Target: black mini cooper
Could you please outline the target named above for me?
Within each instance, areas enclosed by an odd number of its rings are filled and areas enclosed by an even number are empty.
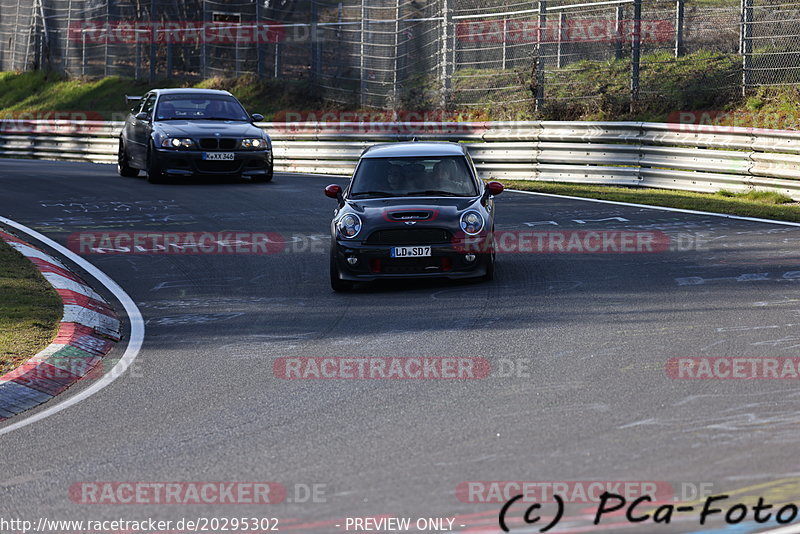
[[[154,89],[142,97],[126,97],[135,103],[120,134],[118,156],[118,173],[123,176],[137,176],[142,169],[147,172],[149,182],[161,182],[167,177],[203,175],[225,175],[250,178],[254,182],[269,182],[273,175],[272,145],[269,136],[253,123],[263,120],[263,115],[249,115],[239,101],[226,90],[187,89]]]
[[[462,144],[443,142],[402,142],[376,145],[364,150],[349,185],[344,191],[337,185],[329,185],[325,190],[326,195],[339,201],[331,226],[332,243],[330,258],[330,276],[332,288],[336,291],[350,290],[353,283],[388,278],[412,278],[431,277],[492,279],[494,271],[493,233],[494,229],[494,196],[503,192],[503,185],[497,182],[484,183],[478,178],[473,162]]]

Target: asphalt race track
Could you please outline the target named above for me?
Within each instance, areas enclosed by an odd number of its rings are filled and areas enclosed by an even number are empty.
[[[651,481],[672,486],[675,500],[691,488],[733,496],[723,504],[754,503],[761,496],[774,505],[800,501],[800,468],[796,455],[800,432],[800,391],[795,380],[675,380],[666,371],[671,357],[793,357],[800,347],[800,228],[755,222],[508,192],[497,198],[497,230],[628,230],[665,232],[676,250],[635,254],[500,254],[493,283],[412,282],[361,287],[351,294],[333,294],[328,284],[328,226],[334,202],[323,195],[323,187],[342,178],[277,174],[273,183],[198,181],[154,186],[139,178],[118,178],[112,165],[0,160],[0,214],[32,228],[65,245],[73,233],[115,231],[274,232],[287,237],[287,248],[276,254],[92,254],[84,256],[128,291],[147,321],[144,345],[131,369],[102,391],[46,419],[1,436],[0,514],[4,517],[66,519],[276,517],[283,532],[345,532],[346,517],[455,518],[454,531],[498,533],[497,515],[503,501],[471,502],[456,490],[468,481]],[[276,357],[483,357],[493,366],[487,378],[468,380],[285,380],[272,372]],[[71,485],[101,481],[270,481],[282,484],[288,492],[285,502],[270,505],[226,504],[83,504],[70,497]],[[594,505],[575,501],[555,532],[762,532],[776,524],[725,526],[719,520],[701,528],[697,513],[676,514],[670,525],[634,524],[610,516],[592,528]],[[538,526],[523,528],[517,520],[511,532],[538,532]]]

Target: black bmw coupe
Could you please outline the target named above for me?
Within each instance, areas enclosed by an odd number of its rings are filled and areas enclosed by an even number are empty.
[[[140,97],[127,97],[136,103],[126,121],[119,138],[118,171],[121,176],[137,176],[141,170],[145,170],[151,183],[161,182],[167,177],[206,175],[226,175],[249,178],[257,182],[269,182],[273,175],[272,145],[269,136],[253,123],[263,120],[263,115],[249,115],[239,101],[227,91],[199,89],[155,89]]]
[[[503,185],[497,182],[484,183],[478,178],[473,162],[462,144],[444,142],[404,142],[374,145],[362,154],[349,185],[345,190],[334,184],[325,188],[325,194],[339,202],[331,226],[330,281],[334,291],[345,291],[352,288],[353,283],[388,278],[407,278],[432,277],[493,279],[494,255],[493,240],[495,211],[493,197],[503,192]]]

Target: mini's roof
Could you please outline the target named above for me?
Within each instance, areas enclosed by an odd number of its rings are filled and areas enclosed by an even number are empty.
[[[462,156],[466,154],[465,146],[452,142],[436,142],[432,141],[420,142],[407,142],[385,143],[374,145],[366,149],[362,156],[364,158],[405,157],[448,156]]]

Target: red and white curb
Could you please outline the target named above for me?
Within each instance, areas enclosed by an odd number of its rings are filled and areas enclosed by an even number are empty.
[[[4,420],[46,402],[62,392],[79,380],[93,374],[93,370],[120,339],[120,321],[107,302],[61,262],[43,251],[8,233],[0,231],[0,238],[21,253],[34,264],[61,297],[63,304],[63,315],[57,336],[53,343],[18,367],[0,377],[0,421]]]

